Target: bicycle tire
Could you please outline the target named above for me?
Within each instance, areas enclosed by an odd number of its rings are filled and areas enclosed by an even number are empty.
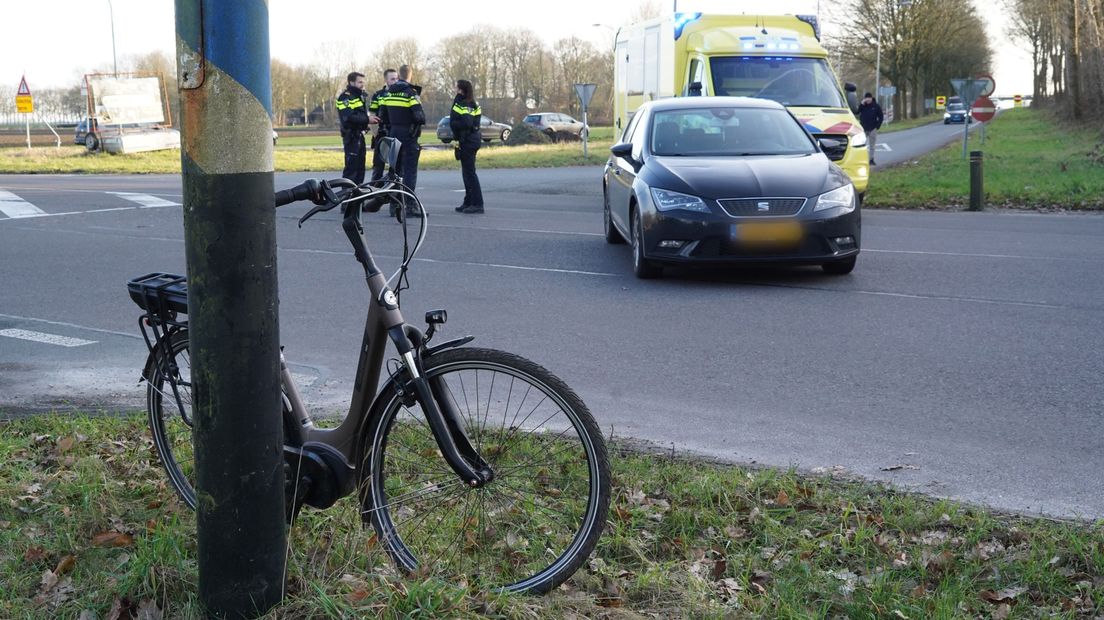
[[[496,470],[495,480],[477,490],[464,485],[440,455],[420,407],[405,407],[393,381],[385,386],[358,438],[360,479],[358,485],[362,520],[375,528],[377,542],[403,572],[499,591],[544,593],[560,585],[580,567],[595,548],[606,520],[610,497],[610,476],[607,452],[599,428],[582,400],[564,382],[542,367],[516,355],[490,349],[464,348],[443,351],[425,360],[424,375],[444,382],[462,417],[466,433],[483,458]],[[475,558],[481,547],[488,558]]]
[[[181,329],[162,338],[169,338],[168,347],[170,354],[177,362],[177,371],[174,376],[163,352],[161,341],[156,345],[150,375],[147,379],[147,413],[155,448],[171,484],[183,502],[192,509],[196,508],[194,448],[192,431],[191,366],[188,345],[188,329]],[[183,410],[177,402],[170,382],[176,382]]]

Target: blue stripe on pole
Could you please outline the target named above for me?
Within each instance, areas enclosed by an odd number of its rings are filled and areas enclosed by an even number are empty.
[[[271,93],[269,43],[269,20],[267,3],[263,0],[205,0],[203,4],[203,18],[206,28],[205,54],[206,60],[230,76],[255,96],[271,117]]]

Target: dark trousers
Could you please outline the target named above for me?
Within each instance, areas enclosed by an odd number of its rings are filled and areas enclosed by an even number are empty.
[[[359,184],[363,182],[365,174],[366,146],[363,134],[357,131],[342,134],[345,160],[342,176],[347,179]]]
[[[370,180],[375,181],[382,179],[385,169],[385,163],[380,152],[380,143],[379,138],[374,138],[371,143],[373,153],[372,168],[372,172]]]
[[[480,182],[476,172],[476,157],[479,146],[479,138],[475,137],[474,145],[471,140],[466,139],[459,147],[459,153],[463,183],[465,189],[464,206],[484,206]]]
[[[417,174],[421,148],[412,126],[392,126],[389,135],[399,140],[401,144],[398,173],[403,179],[403,183],[412,190],[416,189]]]

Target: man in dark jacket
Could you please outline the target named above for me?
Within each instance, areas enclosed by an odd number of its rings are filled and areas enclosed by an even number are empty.
[[[878,130],[882,125],[884,119],[882,110],[880,106],[876,101],[871,93],[867,92],[859,106],[859,120],[867,138],[867,146],[870,165],[876,165],[874,158]]]
[[[373,151],[373,162],[371,180],[376,181],[382,178],[385,165],[380,150],[380,139],[387,135],[380,124],[380,108],[382,99],[387,95],[389,87],[397,81],[397,70],[388,68],[382,73],[385,80],[384,86],[373,94],[368,107],[370,119],[376,124],[377,130],[373,137],[370,145]]]
[[[422,127],[425,123],[425,116],[420,100],[421,87],[410,84],[411,68],[405,64],[400,67],[397,80],[389,87],[386,95],[380,101],[380,116],[382,129],[387,135],[397,139],[401,142],[399,172],[404,184],[412,190],[416,188],[418,162],[421,148],[418,143]],[[407,215],[418,215],[408,211]]]
[[[368,128],[370,123],[364,91],[364,75],[358,72],[350,72],[347,77],[347,88],[336,98],[335,107],[338,112],[345,156],[345,165],[343,171],[343,177],[359,184],[363,182],[365,171],[366,148],[363,134]]]

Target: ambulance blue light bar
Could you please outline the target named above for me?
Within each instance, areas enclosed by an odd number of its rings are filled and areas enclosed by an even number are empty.
[[[701,12],[697,12],[693,13],[676,13],[674,16],[674,37],[677,41],[681,36],[683,30],[686,25],[701,18],[702,14]]]

